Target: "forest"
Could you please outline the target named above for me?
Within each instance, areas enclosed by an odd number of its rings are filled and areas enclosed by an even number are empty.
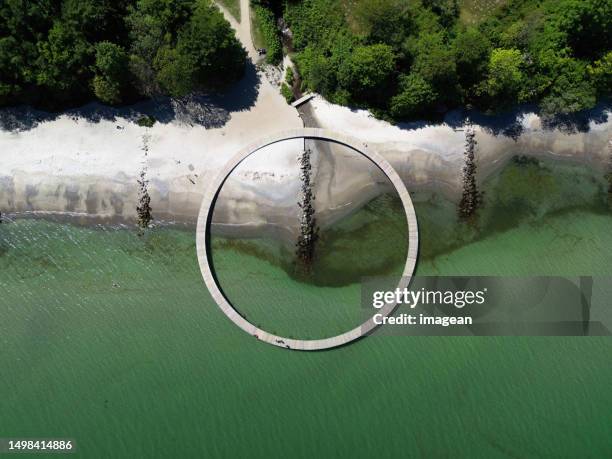
[[[165,95],[180,97],[195,91],[217,91],[242,77],[246,60],[246,52],[236,38],[229,24],[211,0],[131,0],[119,2],[111,0],[1,0],[0,5],[0,105],[28,104],[49,109],[59,109],[84,103],[96,99],[110,105],[127,103],[146,97]]]
[[[612,2],[608,0],[491,0],[484,2],[449,0],[315,0],[289,1],[259,0],[278,14],[282,14],[292,33],[294,50],[304,89],[318,92],[334,103],[370,108],[377,116],[398,120],[432,116],[456,107],[472,107],[491,112],[499,111],[518,104],[537,104],[543,115],[569,114],[594,107],[597,102],[610,96],[612,85]],[[466,10],[471,4],[473,10],[468,21]]]
[[[293,34],[289,51],[298,67],[303,91],[316,91],[334,103],[368,108],[381,118],[400,120],[434,117],[456,107],[474,107],[491,113],[521,104],[537,104],[543,115],[569,114],[594,107],[599,101],[609,98],[612,88],[612,0],[252,0],[252,10],[268,50],[267,62],[278,64],[282,57],[279,23],[287,24]],[[142,98],[163,95],[178,97],[197,91],[217,91],[242,78],[247,55],[227,21],[211,0],[3,0],[0,4],[0,106],[26,104],[56,109],[95,100],[112,105],[129,103]]]

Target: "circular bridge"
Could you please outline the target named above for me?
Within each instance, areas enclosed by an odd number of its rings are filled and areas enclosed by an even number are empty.
[[[234,169],[244,160],[257,151],[272,144],[292,139],[323,140],[342,145],[366,157],[379,167],[392,183],[400,197],[406,215],[408,226],[408,253],[404,269],[398,287],[402,289],[408,286],[416,264],[418,245],[418,232],[416,216],[409,193],[399,176],[392,167],[382,156],[371,150],[366,145],[348,137],[324,129],[312,128],[305,128],[281,132],[258,141],[244,148],[233,157],[229,161],[214,179],[205,192],[198,218],[196,234],[197,256],[204,281],[214,300],[228,318],[243,330],[261,341],[283,348],[308,351],[328,349],[344,345],[370,333],[377,326],[371,318],[359,326],[341,334],[332,337],[308,340],[304,339],[293,339],[275,335],[259,328],[245,319],[232,305],[224,295],[216,279],[211,263],[211,242],[210,229],[215,202],[224,183]],[[388,303],[376,312],[388,317],[396,307],[398,303]]]

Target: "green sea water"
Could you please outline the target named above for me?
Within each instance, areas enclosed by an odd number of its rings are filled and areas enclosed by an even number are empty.
[[[610,457],[612,451],[611,339],[603,337],[395,337],[375,335],[338,349],[314,353],[292,352],[258,342],[230,323],[211,300],[198,272],[193,232],[161,227],[140,238],[130,229],[111,227],[82,227],[36,220],[20,220],[0,225],[0,437],[74,437],[81,457],[523,457]],[[572,166],[511,166],[486,184],[488,207],[476,229],[456,227],[450,218],[450,204],[433,195],[415,195],[422,242],[419,274],[512,274],[612,275],[612,217],[603,204],[600,182]],[[217,270],[230,271],[237,277],[285,277],[287,272],[273,262],[227,245],[216,246]],[[336,301],[351,301],[355,286],[349,282],[342,286],[319,286]],[[253,282],[232,292],[239,299],[254,295]]]
[[[334,336],[353,329],[365,322],[361,301],[361,279],[370,276],[387,276],[394,285],[401,278],[407,254],[407,225],[399,197],[390,195],[383,195],[331,227],[320,232],[313,264],[308,275],[295,265],[295,256],[285,248],[273,248],[274,241],[266,239],[227,239],[213,235],[212,259],[218,282],[230,302],[247,320],[263,329],[284,337],[304,339],[313,339]]]

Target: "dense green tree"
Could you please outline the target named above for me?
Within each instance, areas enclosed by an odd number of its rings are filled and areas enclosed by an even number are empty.
[[[443,26],[448,27],[452,26],[459,16],[459,7],[458,0],[423,0],[423,5],[429,8],[440,17],[440,22]]]
[[[157,93],[167,93],[174,96],[182,96],[193,90],[212,89],[237,80],[243,74],[246,52],[237,40],[233,31],[219,10],[208,0],[189,1],[185,0],[139,0],[130,13],[128,19],[132,41],[130,67],[137,80],[140,91],[150,96]]]
[[[85,96],[88,91],[88,84],[90,76],[90,68],[93,61],[93,46],[85,38],[83,34],[66,22],[58,20],[53,23],[46,39],[38,43],[38,50],[39,54],[36,74],[37,84],[50,91],[49,95],[64,101]]]
[[[348,29],[346,24],[342,6],[337,0],[306,0],[297,2],[287,2],[285,16],[293,34],[293,45],[296,50],[303,50],[309,46],[316,46],[319,51],[324,52],[331,48],[337,35],[344,33]]]
[[[21,93],[23,80],[21,72],[24,67],[23,57],[19,51],[19,45],[12,36],[0,38],[0,104],[4,104],[10,101],[13,96]]]
[[[573,113],[585,109],[592,108],[596,103],[597,90],[589,78],[586,63],[572,58],[558,58],[553,68],[551,83],[541,103],[542,108],[544,113],[548,115]]]
[[[262,5],[257,4],[252,6],[252,10],[255,18],[255,22],[260,30],[266,51],[266,61],[271,64],[275,65],[280,63],[282,59],[282,46],[280,37],[276,22],[276,18],[273,12],[269,9],[262,6]]]
[[[453,43],[457,74],[460,83],[463,88],[467,89],[477,84],[478,82],[486,72],[491,50],[491,44],[487,37],[475,27],[470,27],[459,32]]]
[[[319,92],[336,103],[368,105],[395,117],[426,116],[428,111],[469,103],[490,111],[525,101],[539,102],[545,113],[569,113],[591,107],[600,98],[611,96],[610,70],[612,3],[608,0],[509,0],[471,26],[463,25],[457,15],[463,3],[453,0],[350,0],[257,0],[257,5],[265,11],[277,40],[275,19],[282,14],[290,26],[303,86]],[[195,90],[213,90],[240,77],[246,55],[211,0],[35,0],[5,0],[0,3],[0,104],[35,103],[58,107],[78,103],[95,97],[107,103],[122,103],[138,97],[160,94],[183,95]],[[280,44],[275,53],[280,60]]]
[[[229,24],[223,17],[222,13],[211,3],[207,1],[200,1],[187,24],[179,31],[177,43],[174,48],[164,47],[158,55],[154,65],[158,70],[158,80],[165,91],[174,96],[182,96],[195,89],[200,90],[212,89],[223,86],[241,77],[244,71],[244,64],[246,56],[246,51],[236,39],[234,33]],[[223,72],[218,71],[223,68]]]
[[[490,56],[488,67],[488,78],[485,85],[487,94],[497,101],[506,104],[517,102],[520,94],[524,86],[526,77],[523,71],[523,67],[524,63],[522,53],[516,49],[504,49],[498,48],[493,50]]]
[[[114,104],[129,101],[144,95],[165,94],[182,95],[194,90],[218,88],[221,83],[230,83],[241,76],[246,55],[229,26],[211,0],[129,0],[122,2],[110,0],[5,0],[0,3],[0,104],[35,103],[54,108],[81,103],[94,97],[104,102]]]
[[[128,64],[129,60],[126,51],[120,46],[110,42],[105,41],[96,44],[96,74],[93,81],[94,94],[103,102],[111,104],[119,104],[123,99],[122,95],[129,83],[128,72]]]
[[[312,90],[320,93],[329,98],[336,87],[336,71],[332,66],[330,60],[320,53],[316,51],[314,47],[307,47],[297,58],[297,62],[300,68],[302,76],[306,85]]]
[[[500,47],[505,48],[514,48],[519,47],[523,49],[528,47],[532,31],[526,21],[522,20],[518,20],[502,31],[499,35],[497,40]]]
[[[120,6],[124,2],[114,2],[111,0],[63,0],[61,3],[61,16],[62,20],[84,36],[91,43],[103,40],[110,40],[117,39],[117,35],[124,33],[125,29],[122,15],[126,13]]]
[[[129,13],[126,19],[129,29],[131,44],[130,69],[134,75],[139,92],[149,96],[162,93],[157,76],[158,70],[154,68],[154,63],[169,62],[167,47],[174,46],[178,31],[188,19],[191,13],[194,1],[190,0],[138,0],[135,5],[129,8]]]
[[[341,87],[351,91],[357,100],[369,101],[375,103],[377,95],[385,91],[386,85],[389,83],[395,69],[395,56],[391,47],[384,44],[377,44],[375,45],[365,45],[357,46],[353,51],[349,59],[345,61],[338,71],[338,79]]]
[[[612,91],[612,51],[610,51],[601,58],[588,67],[589,74],[592,79],[594,84],[604,96]]]
[[[121,88],[116,82],[108,79],[100,75],[96,75],[92,82],[94,93],[99,100],[105,103],[112,105],[118,104],[122,101]]]
[[[438,95],[427,81],[421,76],[417,74],[404,75],[400,79],[400,92],[391,99],[390,104],[391,115],[399,119],[411,117],[415,115],[423,114],[437,100]]]
[[[541,106],[544,114],[549,115],[574,113],[581,110],[592,108],[596,103],[596,92],[593,86],[588,82],[583,80],[579,81],[573,81],[566,75],[562,75],[557,80],[555,85],[547,96],[542,99]]]
[[[453,92],[457,74],[456,67],[455,56],[451,47],[448,46],[442,33],[429,33],[420,35],[413,46],[412,52],[414,56],[414,61],[412,67],[412,71],[417,73],[437,89],[443,89],[448,92]]]
[[[369,43],[385,43],[391,45],[396,52],[400,51],[402,44],[413,27],[411,14],[406,2],[401,0],[371,0],[366,2],[358,2],[355,7],[355,19],[359,26],[359,30],[366,36]]]
[[[384,106],[392,117],[424,116],[431,111],[466,103],[487,110],[503,109],[513,104],[528,102],[540,103],[544,111],[567,113],[591,107],[597,98],[610,96],[609,67],[611,40],[612,3],[608,0],[510,0],[477,19],[479,23],[469,26],[462,23],[459,13],[464,2],[452,0],[424,0],[407,2],[402,0],[290,0],[285,3],[285,16],[293,32],[298,65],[305,85],[336,102],[365,104],[377,109],[378,114]],[[354,63],[355,53],[362,53],[362,46],[389,45],[394,55],[394,68],[378,89],[371,85],[374,65],[365,58],[361,69]],[[398,74],[411,75],[395,81]],[[413,87],[414,95],[410,94],[406,87]]]
[[[35,1],[17,0],[3,0],[0,4],[0,36],[5,36],[10,35],[17,39],[32,41],[36,41],[44,36],[51,26],[54,20],[60,17],[61,9],[61,3],[56,0],[39,0]]]
[[[96,43],[95,49],[96,53],[96,69],[103,75],[113,80],[116,80],[122,83],[126,81],[126,75],[128,59],[127,54],[122,46],[106,41]]]
[[[608,0],[560,0],[550,3],[550,21],[562,32],[566,35],[567,41],[577,57],[600,55],[612,47],[612,2]]]
[[[191,64],[191,56],[181,53],[176,47],[164,46],[158,51],[154,63],[156,78],[161,92],[167,93],[174,97],[180,97],[186,95],[193,86]]]

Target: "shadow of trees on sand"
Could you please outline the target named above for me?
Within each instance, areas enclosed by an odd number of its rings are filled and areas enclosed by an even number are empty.
[[[0,108],[0,129],[11,131],[23,131],[35,128],[41,122],[52,121],[62,116],[68,116],[75,119],[84,119],[90,122],[111,121],[121,118],[136,122],[144,116],[153,117],[157,122],[164,123],[176,122],[188,125],[198,125],[208,128],[218,128],[224,126],[230,119],[233,112],[245,111],[254,107],[258,97],[261,78],[254,64],[248,61],[245,70],[245,75],[240,81],[222,93],[210,94],[195,93],[182,98],[159,97],[143,100],[128,106],[113,107],[94,102],[79,107],[57,112],[49,112],[26,106]]]

